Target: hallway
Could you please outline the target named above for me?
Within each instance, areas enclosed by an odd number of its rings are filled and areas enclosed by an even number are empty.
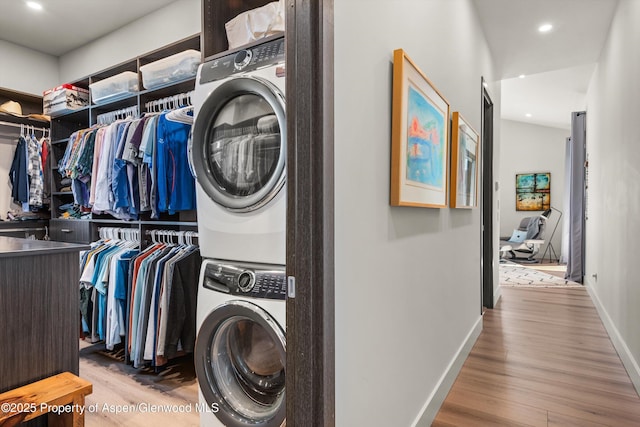
[[[495,309],[485,312],[483,330],[432,425],[437,426],[634,426],[640,425],[640,400],[602,324],[595,308],[585,288],[551,289],[503,288],[501,300]]]

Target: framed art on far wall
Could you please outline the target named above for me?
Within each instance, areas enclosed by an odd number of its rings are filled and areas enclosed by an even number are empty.
[[[472,208],[477,207],[478,156],[479,150],[479,135],[457,111],[452,113],[451,137],[451,186],[450,203],[452,208]]]
[[[536,173],[516,174],[516,211],[543,211],[550,208],[550,173]]]
[[[394,50],[393,79],[391,177],[390,202],[391,206],[407,206],[441,208],[447,206],[448,178],[449,104],[446,100],[424,74],[402,49]]]

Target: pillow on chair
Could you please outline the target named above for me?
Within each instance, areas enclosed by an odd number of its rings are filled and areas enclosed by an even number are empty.
[[[511,242],[518,243],[522,243],[526,239],[527,233],[528,232],[520,230],[516,229],[515,228],[511,236],[508,241]]]

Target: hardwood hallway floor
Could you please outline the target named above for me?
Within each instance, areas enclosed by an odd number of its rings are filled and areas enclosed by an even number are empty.
[[[501,300],[496,308],[485,313],[483,331],[472,350],[432,426],[580,426],[640,426],[640,399],[629,378],[585,289],[581,288],[503,288]]]

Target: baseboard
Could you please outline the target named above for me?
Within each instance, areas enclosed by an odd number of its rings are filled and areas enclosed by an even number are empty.
[[[471,350],[482,330],[482,317],[479,317],[476,323],[467,336],[465,340],[450,363],[437,385],[418,415],[414,421],[411,427],[430,427],[451,388]]]
[[[499,285],[494,291],[494,308],[496,307],[500,298],[501,298],[502,286]]]
[[[640,367],[627,346],[625,341],[614,324],[608,313],[601,302],[597,294],[594,290],[591,285],[587,284],[585,286],[593,302],[615,348],[633,384],[637,392],[640,394]]]

